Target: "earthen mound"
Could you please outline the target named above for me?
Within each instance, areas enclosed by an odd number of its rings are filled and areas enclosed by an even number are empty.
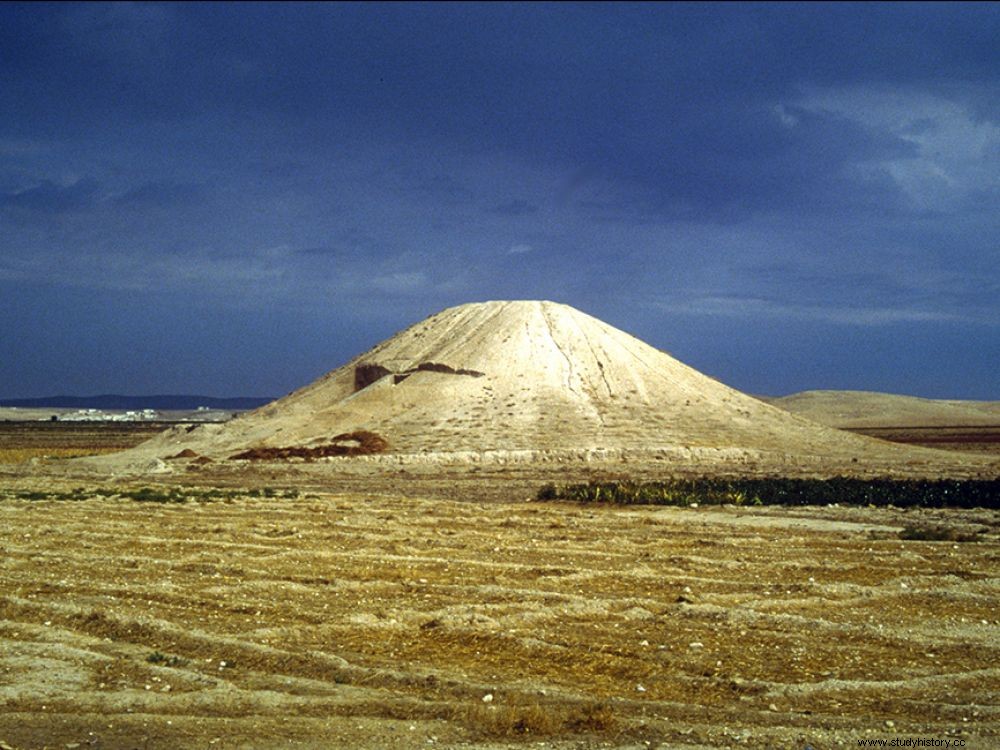
[[[178,430],[146,444],[144,451],[162,458],[184,448],[220,460],[278,461],[349,460],[432,461],[444,456],[454,461],[548,462],[640,459],[652,455],[659,461],[722,461],[744,465],[773,459],[780,468],[806,457],[815,465],[850,467],[876,458],[882,465],[901,464],[915,456],[909,449],[818,425],[726,386],[624,332],[566,305],[550,302],[518,301],[469,304],[447,309],[403,331],[296,392],[220,426],[209,426],[190,434]]]

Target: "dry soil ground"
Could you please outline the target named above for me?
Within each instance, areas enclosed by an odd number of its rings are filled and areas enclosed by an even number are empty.
[[[977,543],[901,541],[895,532],[929,513],[848,509],[682,509],[462,502],[384,496],[312,494],[295,498],[234,497],[161,505],[120,498],[25,500],[9,489],[0,507],[0,739],[14,747],[392,747],[481,746],[528,741],[567,746],[856,747],[858,738],[906,736],[965,739],[969,748],[1000,744],[999,514],[986,511],[934,512],[933,517],[961,530],[989,529]]]
[[[69,477],[48,475],[43,463],[32,474],[0,471],[0,748],[530,747],[858,747],[858,739],[916,738],[962,740],[968,748],[1000,747],[1000,512],[827,508],[622,508],[481,500],[504,497],[503,477],[469,478],[428,499],[435,483],[398,477],[380,494],[354,478],[349,492],[316,484],[270,498],[249,495],[269,483],[278,490],[292,474],[232,475],[227,489],[176,504],[137,502],[126,485],[94,482],[72,496]],[[934,522],[979,539],[968,542],[901,540],[899,529]],[[176,484],[209,478],[196,474],[169,478]],[[53,499],[31,500],[33,492],[55,492]]]

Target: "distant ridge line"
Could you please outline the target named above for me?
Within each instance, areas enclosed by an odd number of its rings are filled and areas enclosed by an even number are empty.
[[[39,408],[116,409],[133,410],[137,409],[188,410],[204,407],[223,410],[240,410],[253,409],[271,402],[274,398],[256,397],[241,397],[223,398],[194,395],[148,395],[130,396],[114,394],[105,394],[93,396],[74,396],[62,395],[38,398],[18,399],[0,399],[0,406],[7,407]]]

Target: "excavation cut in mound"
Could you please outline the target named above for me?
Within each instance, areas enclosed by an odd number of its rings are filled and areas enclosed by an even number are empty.
[[[910,450],[817,425],[723,385],[628,334],[566,305],[539,301],[494,302],[460,305],[431,316],[296,392],[220,426],[207,426],[190,434],[178,429],[145,445],[144,450],[161,458],[186,448],[218,460],[274,461],[307,460],[428,461],[446,455],[450,461],[553,462],[658,455],[661,461],[706,454],[736,461],[762,455],[834,457],[844,466],[877,455],[889,462],[905,460]]]

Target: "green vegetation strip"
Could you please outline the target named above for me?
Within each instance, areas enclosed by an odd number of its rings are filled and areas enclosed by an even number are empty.
[[[243,490],[234,490],[210,488],[186,488],[140,487],[138,488],[78,488],[68,491],[19,491],[7,496],[22,500],[39,501],[51,500],[70,501],[81,501],[99,497],[113,497],[140,502],[165,503],[183,503],[189,501],[209,501],[228,500],[240,498],[270,498],[293,499],[300,497],[297,489],[278,489],[270,488]]]
[[[862,506],[990,508],[1000,508],[1000,480],[947,480],[863,479],[836,477],[829,479],[719,479],[703,478],[654,482],[612,481],[560,486],[549,484],[539,490],[535,499],[601,503],[685,506],[694,504],[715,505],[827,505],[836,504]]]

